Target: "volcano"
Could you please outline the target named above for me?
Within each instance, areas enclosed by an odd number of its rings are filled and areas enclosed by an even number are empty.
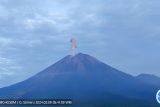
[[[159,106],[155,99],[156,93],[160,88],[160,84],[155,83],[155,84],[149,82],[145,82],[140,79],[131,75],[127,74],[112,67],[106,64],[87,54],[80,53],[73,56],[69,55],[65,57],[56,63],[50,66],[37,74],[33,76],[28,79],[16,84],[6,87],[0,89],[0,98],[3,99],[73,99],[73,107],[98,107],[102,106],[117,107],[157,107]]]

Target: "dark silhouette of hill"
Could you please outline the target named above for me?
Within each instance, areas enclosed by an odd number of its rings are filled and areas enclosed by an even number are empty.
[[[156,86],[160,86],[160,77],[154,76],[156,75],[146,74],[141,74],[136,77],[137,80],[147,84],[151,84]]]

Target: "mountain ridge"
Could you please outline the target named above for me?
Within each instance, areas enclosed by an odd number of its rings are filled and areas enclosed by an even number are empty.
[[[160,86],[160,77],[156,76],[152,74],[148,74],[142,73],[144,74],[141,74],[135,77],[137,80],[147,84],[151,84],[156,86]]]
[[[59,61],[43,70],[30,78],[21,82],[8,87],[2,88],[0,90],[0,98],[19,99],[30,99],[59,98],[61,99],[68,98],[75,100],[77,105],[81,105],[98,100],[97,104],[99,105],[103,104],[106,105],[110,104],[110,102],[119,104],[120,103],[126,104],[126,101],[132,101],[130,102],[139,101],[141,102],[138,107],[142,106],[147,100],[147,105],[153,105],[156,107],[156,102],[154,98],[155,97],[155,93],[160,87],[150,84],[145,84],[134,77],[130,75],[116,69],[104,63],[89,55],[80,53],[74,56],[68,55]],[[122,100],[119,102],[115,100],[119,97],[124,100]],[[105,104],[107,98],[108,102]]]

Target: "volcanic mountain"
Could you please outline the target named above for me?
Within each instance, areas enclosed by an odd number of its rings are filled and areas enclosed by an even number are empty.
[[[120,71],[104,63],[89,55],[80,53],[73,56],[69,55],[65,57],[56,63],[52,65],[30,78],[26,80],[16,84],[6,87],[0,89],[0,98],[3,99],[73,99],[73,107],[98,107],[102,106],[119,107],[157,107],[159,106],[155,99],[156,92],[160,89],[160,85],[142,81],[142,80],[130,75]]]

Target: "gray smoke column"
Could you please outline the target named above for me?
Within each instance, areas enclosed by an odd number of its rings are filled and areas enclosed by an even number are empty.
[[[71,54],[74,55],[75,55],[76,51],[75,53],[77,46],[77,42],[75,38],[71,38],[70,42],[71,44]]]

